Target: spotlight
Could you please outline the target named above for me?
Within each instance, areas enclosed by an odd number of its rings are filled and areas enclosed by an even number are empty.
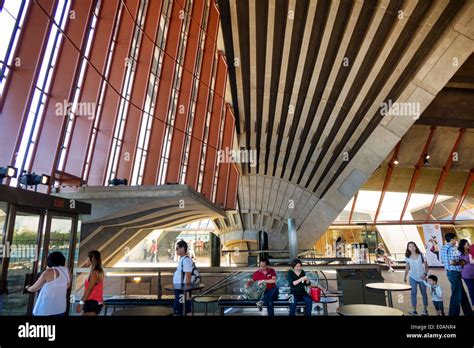
[[[393,162],[393,164],[398,165],[399,163],[398,159],[395,159]]]
[[[127,185],[128,181],[127,179],[122,179],[114,178],[109,180],[109,185],[116,186],[123,185]]]
[[[26,188],[29,186],[34,186],[35,188],[35,192],[37,189],[37,185],[41,184],[42,185],[49,185],[50,179],[50,177],[46,175],[37,175],[34,173],[26,173],[26,171],[22,171],[24,172],[20,175],[19,181],[21,185],[22,183]]]
[[[6,167],[0,167],[0,184],[4,183],[3,182],[3,179],[8,177],[11,178],[15,178],[17,175],[17,168],[16,168],[12,166],[8,166]]]
[[[424,165],[429,165],[429,162],[430,156],[427,152],[424,156]]]

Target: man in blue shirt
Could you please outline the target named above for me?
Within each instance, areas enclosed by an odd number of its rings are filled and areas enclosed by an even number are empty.
[[[451,285],[451,294],[449,310],[449,316],[459,316],[460,312],[460,307],[462,307],[465,316],[472,316],[472,309],[462,283],[461,273],[463,264],[460,258],[459,252],[456,247],[457,239],[456,235],[453,233],[447,233],[445,236],[446,243],[441,250],[441,260],[446,270],[448,279]]]

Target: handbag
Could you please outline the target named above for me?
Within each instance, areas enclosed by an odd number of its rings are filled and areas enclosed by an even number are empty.
[[[317,287],[311,287],[310,290],[310,295],[313,302],[320,302],[322,292],[324,294],[323,290],[321,288]]]

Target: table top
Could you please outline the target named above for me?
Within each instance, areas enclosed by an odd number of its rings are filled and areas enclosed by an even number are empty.
[[[333,303],[338,302],[338,298],[336,297],[322,297],[321,296],[320,301],[316,302],[317,303]]]
[[[205,285],[201,283],[200,284],[196,284],[190,283],[192,284],[169,284],[165,286],[165,289],[175,291],[173,290],[189,291],[194,290],[201,289],[205,287]]]
[[[365,304],[353,304],[349,305],[344,305],[337,308],[336,312],[341,315],[346,316],[404,316],[403,312],[397,309],[389,307],[377,305]]]
[[[411,286],[406,284],[396,283],[369,283],[365,285],[368,288],[380,290],[395,291],[406,291],[411,289]]]
[[[198,297],[194,297],[193,300],[195,302],[202,303],[206,303],[217,302],[219,298],[220,297],[212,296],[196,296]]]
[[[114,316],[170,316],[174,314],[174,310],[172,308],[163,306],[138,306],[124,309],[116,311],[111,314]]]

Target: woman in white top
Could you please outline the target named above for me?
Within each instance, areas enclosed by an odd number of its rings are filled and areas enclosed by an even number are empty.
[[[416,310],[417,302],[417,286],[419,286],[422,298],[424,309],[421,315],[428,315],[427,307],[428,305],[428,300],[425,282],[428,271],[428,265],[426,260],[415,243],[413,242],[408,242],[406,252],[405,254],[406,258],[405,260],[406,264],[404,279],[405,283],[407,280],[407,275],[409,275],[409,281],[411,288],[411,298],[412,310],[408,314],[414,315],[418,315]]]
[[[68,269],[65,266],[66,260],[64,256],[61,252],[53,252],[48,256],[47,263],[47,268],[33,285],[26,288],[29,292],[35,292],[40,291],[35,303],[33,311],[33,315],[38,316],[64,316],[66,311],[67,290],[70,286],[71,280]]]

